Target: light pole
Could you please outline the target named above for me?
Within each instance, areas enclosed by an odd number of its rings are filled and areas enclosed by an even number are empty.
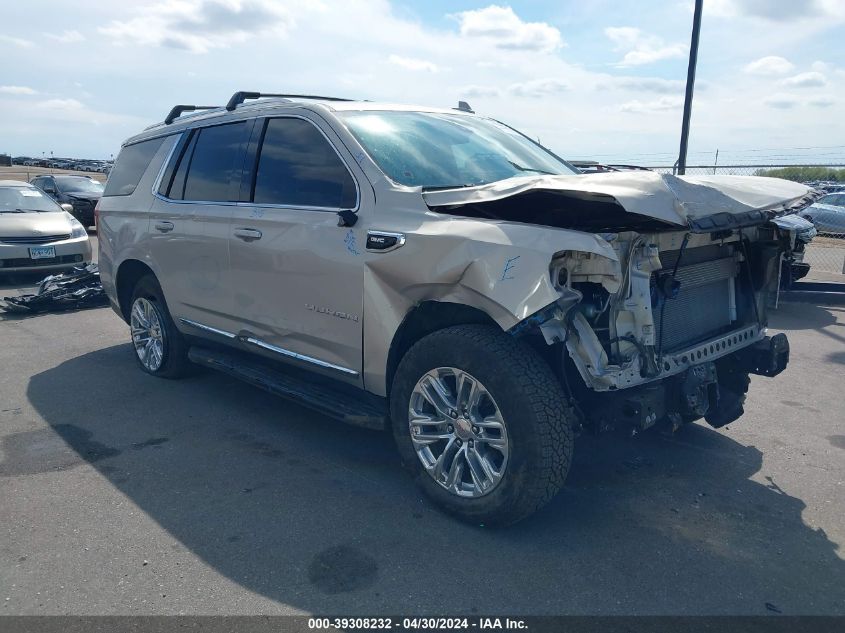
[[[681,175],[685,174],[688,144],[689,129],[697,60],[703,0],[695,0],[695,4],[689,58],[682,126],[677,173]]]

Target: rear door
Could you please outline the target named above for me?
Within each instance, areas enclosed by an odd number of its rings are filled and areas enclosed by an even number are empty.
[[[238,121],[185,131],[161,176],[150,214],[150,253],[160,272],[160,281],[170,310],[180,328],[192,328],[194,333],[237,329],[232,318],[228,249],[229,223],[238,198],[243,155],[253,121]]]
[[[233,213],[230,240],[233,302],[242,322],[241,334],[266,355],[285,360],[360,385],[363,313],[363,264],[366,235],[365,222],[358,222],[354,228],[339,226],[338,210],[352,210],[363,216],[370,215],[374,201],[372,188],[357,185],[366,181],[329,126],[321,118],[302,115],[258,119],[246,158],[240,203]]]

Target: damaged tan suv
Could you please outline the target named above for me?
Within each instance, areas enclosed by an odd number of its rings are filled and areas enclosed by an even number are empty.
[[[582,175],[556,155],[505,124],[473,113],[465,103],[457,109],[433,109],[324,98],[239,92],[221,109],[177,105],[165,119],[124,143],[98,207],[101,278],[115,310],[128,324],[139,366],[149,374],[175,379],[196,364],[220,370],[352,424],[392,429],[401,457],[425,492],[443,509],[472,522],[503,524],[525,517],[550,500],[565,482],[576,433],[620,430],[632,434],[654,426],[674,430],[701,417],[718,428],[741,417],[750,374],[774,376],[787,366],[789,350],[785,335],[766,336],[766,313],[792,242],[771,220],[809,205],[817,194],[805,186],[776,179],[748,177],[676,177],[645,171]]]

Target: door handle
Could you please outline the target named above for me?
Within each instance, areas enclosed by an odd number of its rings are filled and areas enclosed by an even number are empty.
[[[261,239],[262,235],[262,232],[258,230],[247,228],[238,228],[234,230],[234,235],[240,239],[249,242]]]
[[[155,224],[155,229],[161,232],[165,233],[174,230],[174,223],[167,221],[160,221]]]
[[[406,238],[404,234],[384,231],[369,230],[367,233],[366,248],[368,252],[388,252],[399,248],[405,244]]]

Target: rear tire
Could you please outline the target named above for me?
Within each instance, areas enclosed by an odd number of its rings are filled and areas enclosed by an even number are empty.
[[[177,330],[168,309],[159,283],[153,275],[148,275],[141,278],[136,284],[131,298],[129,319],[131,336],[136,359],[143,371],[154,376],[173,379],[182,377],[190,373],[193,366],[188,359],[188,346],[182,334]]]
[[[531,514],[551,500],[564,483],[573,456],[573,414],[552,371],[534,350],[491,325],[459,325],[440,330],[421,339],[407,352],[397,368],[390,399],[393,434],[403,461],[427,496],[443,510],[459,518],[476,524],[501,525],[513,523]]]

